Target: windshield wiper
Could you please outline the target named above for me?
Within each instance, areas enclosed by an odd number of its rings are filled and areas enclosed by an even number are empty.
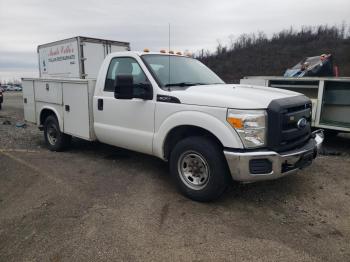
[[[175,86],[184,87],[191,86],[202,85],[206,85],[205,83],[201,83],[189,82],[178,82],[180,83],[176,83],[166,84],[165,87],[171,87]]]

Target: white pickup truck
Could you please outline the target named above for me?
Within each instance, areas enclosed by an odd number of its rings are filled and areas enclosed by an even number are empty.
[[[25,120],[36,123],[43,132],[49,150],[60,151],[68,146],[72,136],[88,140],[93,140],[155,156],[169,162],[170,170],[181,192],[193,200],[208,201],[218,198],[232,180],[247,182],[274,179],[293,173],[310,164],[317,154],[317,150],[323,140],[323,131],[311,131],[310,123],[312,110],[310,99],[296,92],[265,87],[246,85],[226,84],[214,73],[199,61],[182,55],[161,53],[128,51],[109,54],[102,63],[97,80],[71,79],[23,79],[23,92]]]

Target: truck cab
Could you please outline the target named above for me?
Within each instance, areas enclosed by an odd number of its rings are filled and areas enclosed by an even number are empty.
[[[170,171],[181,192],[192,199],[199,201],[208,201],[218,198],[223,192],[232,179],[243,182],[252,182],[277,178],[293,173],[311,164],[323,139],[322,131],[311,132],[311,101],[305,96],[295,92],[258,86],[227,84],[201,62],[191,57],[166,53],[136,52],[127,51],[109,54],[103,62],[93,87],[90,82],[86,81],[85,103],[79,102],[82,98],[76,92],[72,80],[32,79],[32,84],[23,84],[36,90],[35,81],[51,81],[62,82],[62,99],[57,102],[50,113],[50,103],[41,97],[37,102],[34,94],[35,113],[35,121],[44,131],[45,138],[50,149],[61,150],[80,127],[87,126],[87,134],[85,139],[93,140],[155,156],[169,162]],[[77,117],[73,118],[76,109],[86,116],[84,121]],[[72,131],[65,131],[65,125],[73,127]],[[86,80],[79,80],[80,87]],[[64,87],[69,81],[71,88]]]

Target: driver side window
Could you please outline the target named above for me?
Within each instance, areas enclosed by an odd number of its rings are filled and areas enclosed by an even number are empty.
[[[114,88],[116,79],[119,75],[133,75],[133,90],[135,95],[140,94],[145,91],[142,87],[149,82],[145,74],[138,63],[134,58],[126,57],[118,57],[112,59],[110,64],[108,70],[105,83],[104,91],[109,92],[114,92]]]

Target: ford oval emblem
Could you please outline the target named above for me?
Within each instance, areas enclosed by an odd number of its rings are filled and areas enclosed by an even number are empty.
[[[298,130],[299,129],[300,129],[304,128],[307,124],[307,120],[303,117],[304,118],[300,118],[297,123]]]

